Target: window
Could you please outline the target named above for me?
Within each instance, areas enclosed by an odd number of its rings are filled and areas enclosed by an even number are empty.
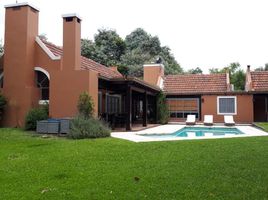
[[[178,118],[183,119],[187,118],[187,115],[195,115],[197,119],[198,117],[199,119],[199,98],[167,98],[167,102],[170,115],[170,118]]]
[[[237,113],[237,101],[236,96],[221,96],[217,97],[217,113],[220,115],[236,115]]]
[[[47,76],[47,75],[40,71],[36,71],[36,83],[38,88],[40,88],[40,100],[49,100],[49,80]]]
[[[107,94],[106,99],[106,112],[109,114],[120,113],[121,111],[121,96],[117,95],[111,95]]]

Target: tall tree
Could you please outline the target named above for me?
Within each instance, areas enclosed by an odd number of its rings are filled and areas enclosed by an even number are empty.
[[[163,47],[161,46],[159,38],[156,36],[152,36],[142,29],[138,28],[126,36],[125,40],[121,39],[119,35],[113,30],[104,30],[106,29],[99,30],[98,34],[95,35],[94,42],[87,39],[81,39],[81,51],[83,56],[90,58],[98,62],[107,66],[113,65],[117,65],[120,72],[124,74],[133,75],[139,77],[143,76],[143,64],[148,63],[155,62],[158,57],[161,57],[162,62],[165,66],[165,74],[174,74],[182,72],[182,69],[175,59],[171,52],[169,48],[165,46]]]
[[[228,66],[221,69],[217,68],[213,68],[209,69],[209,71],[211,74],[216,73],[224,73],[228,71],[230,74],[230,83],[234,85],[234,89],[237,90],[244,90],[245,82],[245,73],[241,68],[240,64],[236,62],[232,63],[231,62]]]
[[[113,30],[100,29],[94,38],[94,42],[91,41],[87,39],[82,39],[81,42],[81,52],[83,56],[90,58],[102,64],[107,66],[116,65],[120,64],[121,56],[124,54],[125,50],[125,43],[121,37]]]
[[[126,44],[126,54],[122,58],[122,64],[129,67],[129,74],[137,76],[142,76],[143,72],[142,64],[147,63],[155,62],[159,56],[162,61],[162,63],[165,67],[165,74],[174,74],[181,73],[183,70],[177,62],[171,52],[169,47],[165,46],[162,47],[159,38],[156,36],[152,36],[142,29],[138,28],[132,32],[128,35],[127,35],[125,40]]]
[[[187,73],[192,74],[202,74],[203,72],[201,68],[197,67],[192,69],[191,69],[187,71]]]

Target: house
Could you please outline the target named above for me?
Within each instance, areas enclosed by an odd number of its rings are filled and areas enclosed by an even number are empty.
[[[38,20],[39,10],[33,5],[26,3],[18,3],[5,6],[6,10],[5,19],[5,30],[4,55],[1,59],[2,61],[1,72],[2,91],[9,101],[5,111],[5,116],[2,122],[4,126],[15,127],[20,127],[24,126],[24,120],[27,113],[31,108],[47,102],[49,102],[49,116],[55,118],[71,117],[77,115],[77,104],[79,96],[82,92],[88,92],[91,96],[93,100],[95,109],[95,115],[101,115],[105,112],[104,118],[108,120],[113,120],[116,113],[126,113],[124,117],[127,129],[131,129],[132,122],[141,121],[146,127],[147,123],[147,116],[149,116],[149,120],[155,120],[155,96],[160,91],[159,87],[147,83],[136,78],[127,78],[122,76],[114,67],[108,68],[87,58],[81,56],[81,18],[76,14],[71,14],[63,15],[63,47],[60,48],[39,38],[38,35]],[[145,110],[150,110],[149,115]],[[137,112],[143,110],[143,113]]]
[[[185,120],[188,114],[192,114],[196,115],[197,120],[203,121],[204,115],[214,115],[214,122],[223,122],[224,115],[234,115],[235,122],[242,123],[250,123],[253,121],[252,114],[253,113],[252,106],[252,95],[244,92],[238,92],[232,91],[232,86],[230,82],[228,73],[224,74],[211,74],[207,75],[203,74],[177,75],[169,75],[165,77],[164,84],[164,90],[167,96],[167,102],[169,106],[170,114],[170,119],[174,121]],[[248,110],[244,108],[248,106]]]
[[[9,99],[2,122],[4,126],[15,127],[23,127],[26,113],[33,107],[49,102],[49,116],[55,118],[74,117],[77,113],[77,102],[80,94],[85,91],[91,95],[94,103],[94,114],[114,124],[121,124],[131,131],[132,123],[138,123],[147,127],[147,123],[156,123],[156,95],[162,90],[166,93],[171,122],[185,120],[187,114],[194,114],[198,120],[202,121],[205,114],[213,114],[215,122],[223,122],[223,115],[233,115],[237,123],[250,123],[254,121],[253,100],[257,95],[250,90],[241,92],[232,91],[232,87],[229,80],[229,74],[195,75],[164,75],[164,66],[160,64],[144,64],[144,75],[143,80],[133,77],[126,77],[119,73],[116,67],[106,67],[90,59],[81,56],[80,44],[82,19],[76,14],[69,14],[63,15],[63,47],[59,47],[38,37],[38,18],[39,10],[33,5],[26,3],[18,3],[5,6],[6,10],[5,20],[5,30],[4,55],[0,60],[0,71],[1,91]],[[255,79],[253,75],[248,87],[257,88]]]

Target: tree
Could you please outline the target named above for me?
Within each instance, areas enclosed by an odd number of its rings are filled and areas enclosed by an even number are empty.
[[[111,30],[99,29],[97,34],[96,34],[94,38],[94,43],[90,40],[86,39],[82,39],[81,42],[81,54],[86,57],[93,59],[95,61],[107,66],[118,65],[120,64],[121,57],[124,53],[125,49],[125,44],[123,40],[116,32],[117,31]]]
[[[160,55],[163,60],[163,63],[165,67],[165,73],[168,74],[178,74],[183,72],[183,70],[176,60],[171,52],[170,48],[166,46],[165,46],[161,48],[161,50]]]
[[[152,36],[142,29],[138,28],[125,37],[125,41],[117,34],[115,30],[109,30],[103,29],[99,30],[95,36],[93,41],[86,39],[81,39],[81,52],[83,56],[90,58],[104,65],[109,66],[114,65],[118,66],[118,70],[125,75],[130,75],[139,77],[143,77],[143,64],[148,63],[155,62],[157,58],[161,57],[162,63],[165,67],[165,74],[174,74],[181,73],[183,70],[177,62],[171,52],[169,48],[165,46],[161,48],[160,39],[156,36]]]
[[[241,69],[239,69],[230,76],[230,80],[231,84],[235,85],[234,86],[234,89],[237,90],[244,90],[245,88],[245,72]]]
[[[80,115],[81,116],[87,119],[88,118],[92,117],[93,115],[94,109],[94,105],[93,101],[91,97],[87,92],[84,92],[80,94],[77,107]]]
[[[169,115],[168,106],[166,102],[166,97],[165,95],[161,90],[157,96],[157,123],[164,124],[166,124],[167,123],[169,119]]]
[[[237,90],[244,90],[245,80],[245,73],[241,68],[240,64],[237,62],[233,62],[235,63],[230,63],[228,66],[221,69],[217,68],[213,68],[209,69],[209,71],[211,74],[216,73],[224,73],[229,72],[230,76],[230,83],[234,85],[234,89]]]
[[[193,69],[188,70],[188,72],[186,73],[193,74],[202,74],[203,73],[202,69],[201,69],[198,67]]]
[[[263,66],[262,68],[262,66],[255,69],[254,71],[268,71],[268,63],[266,63],[264,68]]]
[[[90,41],[92,40],[86,39],[81,39],[81,55],[86,57],[89,58],[90,58],[96,61],[97,56],[98,58],[94,42]]]
[[[140,28],[138,28],[132,32],[128,35],[127,35],[125,40],[126,46],[126,54],[122,58],[123,65],[127,65],[130,69],[128,74],[142,77],[143,73],[143,67],[142,69],[143,64],[148,63],[155,62],[158,57],[161,57],[162,63],[165,67],[165,74],[177,74],[183,71],[179,64],[177,62],[174,57],[171,53],[169,47],[165,46],[162,47],[159,38],[156,36],[152,36],[144,30]]]

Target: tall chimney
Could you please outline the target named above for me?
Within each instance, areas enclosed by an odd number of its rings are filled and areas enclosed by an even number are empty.
[[[164,70],[164,66],[163,64],[153,63],[151,64],[147,64],[143,65],[144,69],[144,81],[145,81],[153,85],[157,86],[161,88],[163,87]]]
[[[76,14],[64,14],[66,15],[62,15],[63,19],[63,69],[74,70],[79,70],[81,67],[81,18]]]
[[[18,3],[16,4],[6,5],[5,23],[4,62],[4,95],[9,99],[4,119],[4,124],[8,126],[24,126],[24,119],[26,114],[32,106],[33,98],[36,85],[35,80],[34,63],[35,65],[35,40],[38,35],[38,20],[39,10],[30,4],[26,3]]]
[[[252,91],[253,90],[252,83],[251,75],[250,70],[250,65],[247,65],[246,77],[245,84],[245,91]]]

